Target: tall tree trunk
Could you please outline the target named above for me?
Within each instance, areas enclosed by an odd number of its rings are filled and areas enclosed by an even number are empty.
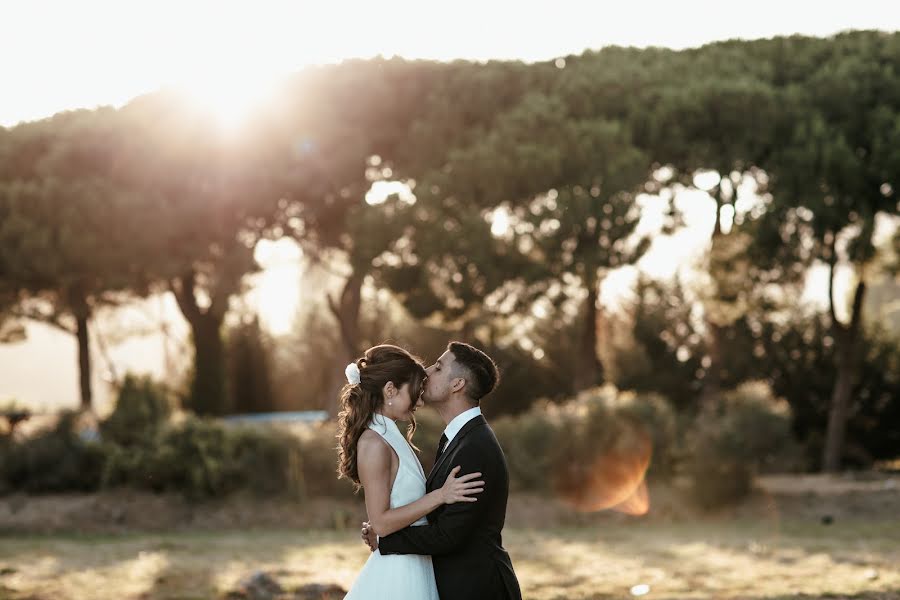
[[[336,300],[329,296],[328,301],[329,307],[339,326],[341,355],[339,362],[339,368],[334,369],[334,375],[331,379],[326,392],[327,396],[326,409],[331,417],[336,416],[339,411],[339,394],[341,389],[346,382],[343,366],[358,358],[362,351],[359,321],[361,304],[361,290],[364,277],[355,271],[347,278],[339,298]]]
[[[59,305],[54,305],[50,313],[40,310],[16,312],[16,316],[42,322],[76,338],[80,401],[79,405],[81,410],[92,410],[92,366],[89,322],[92,314],[92,309],[80,287],[76,286],[62,293]],[[9,333],[11,342],[20,341],[18,335],[25,336],[25,328],[13,323],[11,328],[0,334]],[[75,321],[74,331],[69,321],[68,316],[74,317]]]
[[[258,317],[254,316],[253,320],[232,331],[226,346],[228,395],[230,399],[229,408],[236,413],[250,413],[273,412],[278,408],[272,389],[268,351]]]
[[[337,302],[329,296],[328,300],[330,309],[338,322],[342,347],[348,358],[356,357],[360,350],[360,335],[359,320],[361,304],[361,289],[363,281],[363,276],[355,272],[348,277]]]
[[[214,315],[205,314],[190,323],[195,347],[194,374],[191,387],[191,408],[199,415],[221,415],[228,412],[224,363],[224,348],[221,333],[223,319]]]
[[[848,345],[845,341],[838,350],[836,359],[837,375],[830,402],[830,408],[825,443],[823,451],[823,472],[834,473],[840,471],[844,442],[848,408],[853,385],[854,371],[852,364],[852,358],[847,351]]]
[[[701,395],[701,409],[707,411],[716,409],[720,404],[723,383],[722,370],[722,341],[725,329],[706,317],[706,324],[707,334],[706,338],[707,348],[707,354],[710,360],[704,375]]]
[[[585,304],[582,326],[580,331],[576,364],[574,379],[575,389],[579,391],[598,385],[603,381],[603,368],[597,352],[597,327],[598,311],[597,307],[598,293],[598,283],[592,279],[588,284],[588,294]]]
[[[724,328],[712,320],[709,315],[709,310],[705,310],[706,339],[708,355],[710,360],[709,365],[705,371],[700,399],[702,411],[714,411],[720,404],[722,385],[722,340],[724,333]],[[714,257],[717,244],[725,235],[722,228],[721,211],[725,201],[721,181],[717,187],[715,194],[711,194],[716,204],[714,225],[710,240],[710,257]],[[710,263],[710,271],[713,281],[716,281],[715,274],[716,266]]]
[[[77,309],[75,314],[76,322],[76,334],[78,345],[78,354],[80,389],[80,403],[81,409],[88,410],[92,409],[91,361],[90,352],[88,316],[89,314],[87,304],[82,302],[82,306]]]
[[[66,302],[76,322],[76,327],[74,333],[77,341],[80,397],[80,407],[84,410],[92,410],[92,388],[89,321],[91,309],[80,286],[76,285],[72,289],[68,290]]]
[[[198,415],[220,415],[227,413],[227,397],[226,393],[224,347],[221,333],[227,302],[227,293],[214,296],[210,305],[205,311],[198,305],[195,293],[195,273],[191,271],[171,282],[171,289],[182,312],[190,326],[195,350],[194,359],[194,372],[191,385],[189,405]]]
[[[859,342],[859,333],[861,326],[863,301],[866,289],[866,283],[861,279],[856,286],[851,312],[851,321],[849,325],[843,325],[837,320],[834,308],[833,289],[835,258],[832,256],[829,277],[829,306],[836,352],[835,356],[837,375],[832,394],[823,457],[823,472],[834,473],[840,470],[845,438],[846,427],[853,385],[858,378],[859,364],[858,350]]]

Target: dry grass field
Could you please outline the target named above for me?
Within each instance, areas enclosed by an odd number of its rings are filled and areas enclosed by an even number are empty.
[[[821,597],[900,598],[900,520],[872,521],[840,521],[826,527],[817,522],[711,521],[692,523],[613,523],[585,528],[513,529],[505,536],[527,599],[548,600],[630,597],[635,586],[649,586],[646,598],[766,598]],[[350,531],[233,530],[217,532],[108,535],[31,535],[0,538],[0,600],[43,600],[212,599],[222,596],[244,576],[261,569],[271,574],[288,590],[306,583],[336,583],[347,589],[368,553]]]
[[[900,482],[896,476],[832,478],[821,476],[781,476],[759,480],[759,493],[738,508],[712,516],[680,511],[659,489],[652,492],[655,504],[646,518],[611,514],[575,515],[562,504],[545,498],[513,496],[504,538],[528,600],[569,600],[611,598],[686,599],[815,599],[900,600]],[[173,498],[128,495],[10,498],[0,504],[0,600],[212,600],[222,598],[243,578],[260,571],[270,574],[289,592],[310,583],[336,584],[347,590],[369,554],[357,537],[355,523],[363,506],[321,501],[301,504],[248,500],[189,507]]]

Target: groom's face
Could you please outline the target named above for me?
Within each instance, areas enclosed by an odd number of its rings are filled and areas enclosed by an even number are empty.
[[[452,373],[455,360],[453,353],[448,350],[439,357],[435,363],[426,369],[427,377],[423,394],[423,399],[425,403],[434,403],[446,401],[450,395],[451,385],[454,378]]]

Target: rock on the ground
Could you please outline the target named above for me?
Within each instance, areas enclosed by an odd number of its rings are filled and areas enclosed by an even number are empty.
[[[229,600],[275,600],[279,598],[284,591],[280,584],[270,575],[264,572],[258,571],[242,579],[235,590],[230,591],[225,597]]]
[[[271,573],[259,571],[241,579],[236,588],[225,595],[226,600],[342,600],[347,592],[341,586],[334,584],[307,584],[296,588],[290,592],[286,592]]]
[[[347,591],[340,586],[335,584],[307,584],[294,590],[291,600],[340,600],[346,595]]]

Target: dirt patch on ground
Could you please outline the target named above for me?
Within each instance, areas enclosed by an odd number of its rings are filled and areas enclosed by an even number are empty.
[[[192,502],[176,494],[156,494],[124,490],[87,494],[69,494],[34,496],[16,494],[0,498],[0,533],[117,533],[130,531],[217,530],[232,528],[353,529],[366,518],[362,496],[348,499],[323,498],[306,500],[282,498],[262,498],[239,495],[216,501]],[[893,518],[900,514],[900,476],[876,473],[841,476],[813,475],[779,475],[759,478],[755,493],[740,505],[719,511],[711,516],[722,518],[769,518],[776,517],[833,522],[837,520]],[[609,510],[590,513],[578,512],[560,498],[529,494],[513,494],[509,499],[507,526],[526,528],[537,527],[582,526],[605,522],[654,521],[679,522],[707,516],[685,502],[684,496],[668,486],[651,485],[649,492],[650,509],[646,515],[632,516]]]
[[[837,475],[809,474],[770,475],[759,477],[757,483],[760,488],[774,495],[784,496],[814,494],[821,496],[832,496],[858,492],[895,492],[900,493],[900,475],[876,472],[863,472]]]
[[[751,507],[765,512],[783,515],[790,518],[818,520],[824,524],[830,524],[839,519],[885,519],[900,518],[900,475],[877,472],[866,472],[841,475],[788,475],[768,476],[758,479],[756,495],[741,507],[746,510]]]
[[[226,528],[247,528],[342,529],[365,520],[365,509],[361,501],[336,500],[327,498],[299,501],[286,498],[257,498],[237,495],[221,501],[192,502],[177,494],[157,494],[133,491],[112,491],[89,494],[71,494],[35,496],[15,495],[0,499],[0,533],[44,533],[67,532],[90,533],[120,533],[129,531],[214,530]]]

